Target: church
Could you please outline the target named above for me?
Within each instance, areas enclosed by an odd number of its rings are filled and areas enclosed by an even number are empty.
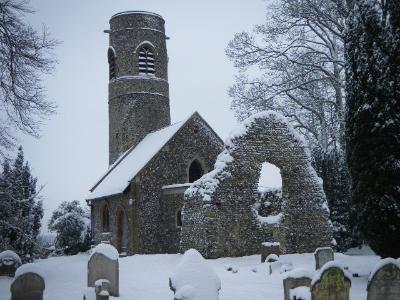
[[[110,18],[110,29],[105,31],[109,36],[108,60],[109,68],[109,92],[108,99],[109,121],[109,168],[91,188],[86,200],[91,210],[92,235],[95,243],[108,242],[115,246],[120,253],[125,255],[159,253],[178,253],[182,223],[182,208],[185,190],[205,173],[212,170],[218,154],[223,150],[223,142],[197,111],[182,121],[171,125],[170,112],[168,74],[168,60],[164,19],[158,14],[140,11],[129,11],[116,14]]]

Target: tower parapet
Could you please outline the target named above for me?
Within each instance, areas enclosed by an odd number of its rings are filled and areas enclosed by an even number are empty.
[[[166,45],[166,38],[163,18],[159,15],[153,13],[140,11],[130,11],[117,14],[111,17],[110,22],[109,39],[108,57],[110,78],[109,85],[109,161],[111,165],[120,155],[131,147],[137,145],[148,133],[166,126],[170,125],[169,88],[168,81],[168,59]]]

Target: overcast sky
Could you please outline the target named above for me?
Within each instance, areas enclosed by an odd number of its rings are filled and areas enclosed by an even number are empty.
[[[54,75],[45,78],[45,85],[48,91],[48,97],[58,104],[58,113],[49,120],[43,128],[41,138],[37,140],[27,137],[20,138],[26,157],[30,163],[34,174],[45,187],[43,194],[46,218],[64,200],[79,200],[83,202],[91,186],[108,167],[108,113],[107,100],[108,66],[107,61],[108,35],[102,31],[109,28],[109,18],[116,13],[128,10],[143,10],[155,12],[163,16],[165,20],[166,34],[171,38],[167,42],[169,61],[170,104],[172,122],[178,121],[188,116],[192,111],[198,111],[224,140],[236,122],[230,107],[230,99],[227,94],[227,88],[233,83],[235,70],[225,54],[225,48],[236,32],[251,29],[253,25],[264,22],[266,2],[262,0],[204,0],[200,1],[168,0],[84,0],[55,1],[51,0],[31,0],[31,5],[37,12],[28,19],[35,27],[45,23],[52,36],[63,43],[55,49],[59,62]]]

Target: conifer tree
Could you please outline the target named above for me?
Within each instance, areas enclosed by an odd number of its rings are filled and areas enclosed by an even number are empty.
[[[3,171],[0,178],[0,246],[0,250],[9,249],[18,253],[24,261],[30,260],[35,251],[37,234],[39,234],[43,212],[42,203],[38,196],[37,187],[37,179],[32,176],[29,165],[24,159],[22,147],[20,147],[17,156],[12,165],[6,160],[3,164]]]
[[[360,228],[366,240],[374,251],[384,257],[400,257],[400,251],[400,72],[400,2],[396,0],[379,1],[375,0],[355,0],[354,7],[347,22],[346,49],[346,86],[348,113],[347,118],[347,157],[352,180],[352,200],[356,208],[357,218]]]

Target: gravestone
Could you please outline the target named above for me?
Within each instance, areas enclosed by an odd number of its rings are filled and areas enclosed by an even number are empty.
[[[109,281],[110,285],[110,295],[115,297],[119,297],[119,270],[118,251],[112,246],[108,244],[98,244],[93,250],[93,252],[88,262],[88,287],[94,287],[97,280],[101,279],[105,279]]]
[[[371,274],[368,283],[367,287],[368,295],[367,300],[396,300],[400,299],[400,263],[391,258],[387,258],[380,261]]]
[[[290,298],[290,290],[297,288],[302,286],[310,288],[311,284],[311,272],[307,272],[306,270],[298,269],[297,269],[290,272],[285,276],[287,277],[283,279],[284,295],[284,300],[292,300],[292,298]]]
[[[20,257],[14,252],[10,250],[7,250],[0,253],[0,276],[5,276],[14,277],[15,273],[15,272],[19,266],[21,266],[22,263]]]
[[[312,300],[349,300],[349,296],[351,284],[351,279],[346,275],[341,267],[336,266],[334,262],[328,262],[314,277],[311,283],[311,292]]]
[[[314,254],[316,265],[316,270],[320,269],[324,265],[328,262],[334,260],[334,253],[332,248],[328,247],[320,247],[322,248],[317,248]]]
[[[31,272],[27,272],[20,275],[16,277],[10,287],[11,293],[11,300],[43,300],[43,294],[45,287],[45,282],[42,276],[36,273]]]
[[[280,243],[276,242],[265,242],[261,244],[261,261],[262,263],[265,262],[267,257],[272,254],[280,255]]]
[[[185,253],[181,261],[177,266],[169,279],[170,288],[174,293],[174,300],[219,300],[219,291],[221,287],[221,283],[220,279],[212,268],[207,263],[198,251],[194,249],[188,249]]]

